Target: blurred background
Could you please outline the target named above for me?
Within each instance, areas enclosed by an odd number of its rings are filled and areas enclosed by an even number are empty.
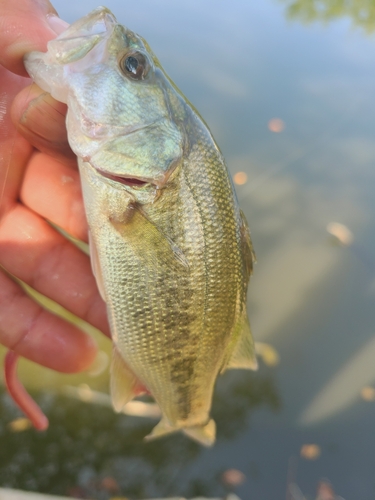
[[[51,420],[48,432],[38,433],[31,428],[0,385],[0,486],[103,500],[118,497],[221,495],[233,490],[243,499],[276,499],[297,500],[321,498],[367,500],[375,497],[375,194],[375,0],[141,0],[130,2],[107,0],[107,5],[122,23],[146,38],[169,75],[204,117],[224,154],[235,183],[240,204],[249,222],[258,261],[249,289],[248,309],[254,336],[258,343],[260,370],[256,373],[230,372],[219,378],[212,411],[218,427],[217,445],[207,450],[177,434],[148,444],[141,440],[155,424],[158,412],[152,407],[129,408],[130,415],[114,415],[107,396],[110,342],[81,322],[101,344],[97,365],[81,376],[63,376],[23,360],[19,375]],[[54,4],[62,18],[71,23],[97,6],[95,0],[54,0]]]

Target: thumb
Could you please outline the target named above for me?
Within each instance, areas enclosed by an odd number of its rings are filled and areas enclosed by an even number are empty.
[[[0,24],[0,64],[12,72],[24,76],[28,76],[24,67],[23,58],[25,54],[34,50],[42,51],[46,51],[46,45],[49,40],[53,39],[69,25],[59,18],[56,11],[52,5],[48,0],[10,0],[0,0],[1,9]]]

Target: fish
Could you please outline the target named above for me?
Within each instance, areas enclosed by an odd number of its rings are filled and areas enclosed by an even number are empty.
[[[119,23],[109,9],[100,7],[74,23],[48,44],[46,53],[32,52],[25,57],[25,65],[29,74],[40,87],[68,106],[66,121],[69,143],[77,156],[88,224],[91,264],[101,296],[106,303],[113,343],[110,389],[114,410],[120,412],[126,403],[144,393],[152,395],[161,409],[162,417],[146,440],[179,431],[207,447],[215,443],[216,427],[210,414],[215,383],[220,374],[231,368],[257,369],[257,362],[246,307],[247,289],[255,258],[248,224],[239,206],[224,159],[204,120],[167,75],[146,41],[142,37]]]

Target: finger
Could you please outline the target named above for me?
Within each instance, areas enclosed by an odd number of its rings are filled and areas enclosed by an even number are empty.
[[[48,156],[41,153],[35,153],[31,158],[25,172],[20,197],[23,203],[37,213],[60,227],[73,236],[83,241],[87,241],[88,228],[84,208],[80,183],[79,173],[68,166],[61,163]]]
[[[17,376],[17,367],[18,355],[13,351],[8,351],[5,357],[4,366],[4,376],[7,389],[9,393],[15,402],[32,423],[37,430],[43,430],[47,429],[49,423],[47,418],[39,407],[26,391],[20,382]]]
[[[46,221],[22,205],[18,205],[6,214],[0,224],[0,262],[6,270],[67,309],[109,335],[105,305],[100,296],[91,270],[89,258],[50,226]]]
[[[88,368],[95,358],[96,352],[96,346],[93,339],[67,322],[43,309],[25,294],[21,288],[0,270],[0,343],[14,351],[18,354],[46,367],[62,372],[69,373],[78,372]]]
[[[28,143],[15,129],[11,120],[10,111],[10,105],[13,98],[30,80],[14,75],[0,66],[0,169],[0,214],[8,210],[13,205],[19,194],[19,189],[25,165],[32,152],[32,147]]]
[[[12,116],[13,122],[17,129],[33,146],[39,150],[57,158],[64,163],[71,163],[76,169],[76,157],[69,146],[65,122],[65,118],[68,106],[55,100],[49,93],[45,92],[35,84],[33,85],[22,90],[16,97],[12,105]]]
[[[1,5],[0,28],[0,64],[12,72],[24,76],[28,76],[24,67],[23,58],[25,54],[34,50],[42,51],[46,51],[46,45],[48,41],[55,38],[61,27],[64,22],[59,19],[55,10],[49,1],[45,0],[16,0],[2,0]]]

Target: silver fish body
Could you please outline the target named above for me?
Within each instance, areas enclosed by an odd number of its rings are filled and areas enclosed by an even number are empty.
[[[114,346],[111,379],[111,390],[114,407],[118,411],[135,396],[145,391],[151,393],[161,408],[163,416],[150,437],[180,430],[204,444],[211,445],[215,439],[215,426],[209,415],[216,376],[228,368],[256,368],[257,364],[246,310],[247,287],[254,259],[248,226],[237,202],[224,160],[209,131],[197,112],[168,78],[148,45],[141,37],[119,24],[108,9],[101,7],[73,24],[55,40],[49,42],[47,54],[33,53],[27,57],[26,66],[34,80],[57,99],[68,103],[67,126],[70,144],[78,158],[86,212],[90,230],[91,259],[99,289],[107,305]]]

